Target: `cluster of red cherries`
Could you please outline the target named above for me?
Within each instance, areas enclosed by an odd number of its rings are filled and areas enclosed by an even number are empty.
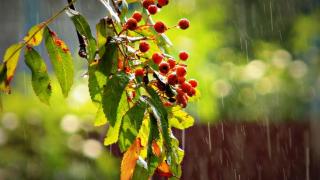
[[[158,71],[152,73],[162,76],[156,80],[164,82],[155,83],[155,85],[159,91],[165,92],[169,90],[166,89],[169,88],[174,92],[174,101],[169,100],[164,102],[164,106],[172,106],[175,102],[183,108],[187,107],[188,99],[196,94],[196,88],[198,83],[195,79],[186,80],[187,66],[184,62],[188,61],[189,55],[186,51],[181,51],[179,54],[179,60],[176,61],[174,58],[166,56],[161,52],[156,52],[148,59],[158,66]],[[142,0],[142,6],[149,12],[149,16],[157,13],[159,9],[167,5],[170,2],[167,0],[157,0],[157,4],[155,0]],[[124,28],[133,31],[137,30],[139,28],[138,24],[142,19],[142,14],[137,11],[126,21]],[[157,33],[161,34],[165,32],[169,29],[162,21],[158,21],[152,25],[151,25]],[[150,44],[145,40],[141,40],[139,43],[139,53],[147,53],[150,49]],[[188,29],[191,23],[186,19],[184,18],[179,20],[178,24],[174,26],[183,30]],[[148,75],[149,71],[145,68],[136,68],[134,72],[136,77],[143,77]],[[172,99],[173,97],[169,97]]]

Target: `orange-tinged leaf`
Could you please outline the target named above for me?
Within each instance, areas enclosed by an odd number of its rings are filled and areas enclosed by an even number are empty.
[[[132,177],[137,161],[138,160],[141,149],[141,142],[140,138],[137,138],[129,148],[123,156],[123,158],[121,164],[121,180],[130,180]]]
[[[42,23],[39,24],[32,27],[24,38],[23,40],[27,43],[28,46],[38,46],[41,42],[43,38],[44,26],[44,24]]]
[[[158,157],[160,157],[161,153],[161,150],[159,146],[155,140],[152,142],[152,148],[153,154],[157,156]]]
[[[172,177],[173,175],[171,171],[170,172],[170,168],[168,164],[164,161],[165,162],[160,163],[157,169],[157,173],[161,176],[166,177]]]
[[[49,29],[49,27],[46,27],[44,33],[45,41],[45,45],[54,71],[56,75],[60,85],[62,92],[65,97],[67,97],[73,83],[74,75],[74,69],[72,57],[70,51],[69,51],[67,46],[54,32]]]
[[[13,78],[18,62],[22,47],[23,47],[23,43],[18,43],[10,46],[6,51],[4,56],[3,63],[1,67],[1,77],[0,88],[2,91],[9,92],[10,90],[9,84]]]

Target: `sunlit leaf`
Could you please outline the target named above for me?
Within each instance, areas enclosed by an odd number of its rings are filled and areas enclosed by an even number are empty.
[[[115,33],[114,32],[112,25],[108,25],[107,23],[107,19],[106,18],[102,18],[96,26],[96,30],[97,46],[98,50],[99,48],[99,53],[100,57],[102,57],[105,51],[105,46],[107,42],[107,38],[109,37],[113,37]]]
[[[112,44],[108,45],[107,43],[105,52],[103,56],[98,62],[90,64],[89,67],[89,90],[91,98],[93,102],[100,103],[102,98],[103,88],[106,84],[111,72],[112,72],[113,62],[117,57],[117,50],[116,45]]]
[[[137,137],[141,139],[141,143],[143,147],[147,147],[149,134],[150,129],[149,128],[149,116],[147,115],[145,115],[141,127],[138,133]],[[141,156],[144,158],[148,157],[147,156],[147,148],[143,148],[140,155]]]
[[[171,151],[171,145],[169,132],[169,128],[168,115],[167,111],[163,105],[163,104],[159,96],[154,89],[148,86],[146,86],[146,90],[151,97],[152,98],[145,97],[147,101],[151,107],[152,110],[154,115],[157,120],[158,121],[160,130],[163,137],[165,146],[167,151]]]
[[[120,179],[123,180],[129,180],[132,178],[136,165],[137,161],[139,158],[139,156],[141,148],[141,144],[140,139],[136,139],[132,145],[129,148],[125,154],[124,152],[123,158],[121,164],[121,175]]]
[[[152,112],[151,114],[150,112],[150,120],[149,124],[150,128],[148,140],[147,158],[148,166],[148,171],[149,175],[152,175],[159,164],[161,162],[160,157],[155,154],[153,150],[153,143],[160,139],[159,130],[158,131],[157,120]]]
[[[123,93],[117,105],[118,107],[116,110],[116,120],[113,125],[110,123],[109,124],[109,128],[106,137],[104,141],[104,145],[106,145],[106,146],[117,142],[118,141],[120,128],[122,122],[122,118],[128,110],[129,108],[127,100],[126,93]],[[106,104],[106,106],[112,106],[116,105],[114,104],[108,103],[110,104]],[[110,121],[108,117],[108,119],[109,123]]]
[[[169,123],[171,127],[174,127],[178,129],[185,129],[192,126],[194,123],[194,118],[184,111],[181,107],[177,106],[171,108],[169,112]]]
[[[67,97],[73,83],[74,73],[74,67],[71,54],[68,48],[64,42],[60,39],[59,39],[55,33],[51,31],[47,26],[44,33],[45,37],[45,43],[49,56],[52,65],[55,73],[60,84],[61,89],[64,96]]]
[[[86,48],[88,56],[87,58],[90,64],[93,60],[94,61],[97,48],[96,47],[96,41],[92,35],[90,27],[87,21],[86,20],[79,12],[69,9],[68,13],[67,13],[73,22],[76,29],[84,38],[84,39],[86,42]]]
[[[107,119],[103,111],[102,105],[100,105],[96,114],[95,120],[94,122],[94,126],[101,126],[107,124]]]
[[[132,180],[148,180],[149,178],[149,176],[147,168],[147,164],[143,159],[139,158],[137,161],[136,167],[135,168],[134,173],[132,177]]]
[[[102,99],[102,104],[104,112],[111,126],[114,126],[118,118],[119,112],[118,113],[119,108],[122,108],[120,104],[121,97],[123,96],[123,93],[129,81],[129,78],[127,74],[121,72],[116,74],[112,75],[111,79],[109,79],[105,88]]]
[[[183,150],[179,148],[179,141],[171,134],[172,151],[170,151],[167,157],[167,162],[170,168],[170,171],[174,176],[179,178],[181,175],[182,174],[181,163],[183,159],[184,155],[184,151]]]
[[[10,83],[13,78],[18,62],[22,47],[23,47],[23,43],[18,43],[10,46],[5,52],[3,62],[1,65],[0,70],[0,90],[5,92],[9,92],[10,90],[10,86],[9,88]]]
[[[125,151],[132,143],[136,138],[140,129],[145,113],[147,107],[146,103],[142,101],[138,101],[124,116],[122,120],[122,123],[119,138],[119,146],[121,151]]]
[[[25,36],[23,40],[25,41],[27,45],[33,47],[33,46],[37,46],[42,42],[44,29],[44,24],[42,23],[37,25],[36,25],[31,28],[28,32],[26,36]]]
[[[32,48],[26,48],[25,57],[25,62],[31,71],[32,75],[32,83],[33,89],[35,93],[43,103],[49,104],[49,101],[52,91],[49,76],[47,70],[46,63],[45,65],[44,61],[39,54],[39,53]]]
[[[128,2],[126,0],[122,0],[121,6],[119,7],[120,13],[120,20],[123,21],[125,20],[128,10],[129,6],[128,8]]]

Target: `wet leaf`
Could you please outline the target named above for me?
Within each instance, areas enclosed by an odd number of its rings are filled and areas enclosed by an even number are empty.
[[[194,122],[194,118],[184,111],[183,110],[181,107],[177,106],[176,106],[172,108],[171,108],[169,112],[169,123],[171,127],[176,127],[174,128],[180,129],[182,130],[187,128],[193,126]]]
[[[104,91],[102,99],[102,104],[104,112],[111,126],[114,126],[116,122],[119,118],[119,108],[122,108],[120,102],[121,99],[124,93],[125,88],[129,82],[129,78],[127,74],[121,72],[116,74],[112,75],[111,79],[109,79],[105,88]]]
[[[42,42],[44,29],[44,24],[42,23],[37,25],[36,25],[31,28],[28,32],[26,36],[25,36],[23,40],[25,41],[27,45],[33,47],[33,46],[37,46]]]
[[[96,30],[97,46],[98,50],[99,48],[99,53],[100,57],[102,57],[104,53],[106,42],[107,44],[108,37],[113,37],[115,33],[114,32],[112,25],[111,26],[107,24],[107,20],[108,19],[104,18],[99,21],[99,22],[96,26]]]
[[[45,65],[44,61],[39,54],[39,53],[32,48],[26,48],[25,57],[25,62],[31,71],[32,75],[32,86],[35,93],[43,103],[49,104],[50,97],[52,92],[49,76],[47,70],[46,63]]]
[[[92,35],[90,27],[87,21],[86,20],[79,12],[69,9],[68,13],[67,13],[73,22],[74,25],[79,34],[83,36],[85,41],[86,41],[86,48],[88,56],[87,58],[90,64],[93,60],[94,61],[97,48],[96,47],[96,41],[94,37]]]
[[[171,145],[169,132],[169,128],[168,115],[167,111],[163,105],[163,104],[159,96],[156,92],[155,90],[148,86],[146,86],[146,90],[151,97],[152,98],[146,97],[145,98],[149,105],[150,105],[154,115],[157,120],[159,128],[164,140],[165,148],[166,146],[166,151],[171,151]]]
[[[74,67],[71,54],[68,48],[64,42],[60,39],[59,39],[55,33],[51,31],[47,26],[44,33],[45,37],[45,45],[47,49],[51,63],[53,67],[55,73],[60,84],[61,89],[64,96],[67,97],[73,83],[74,73]]]
[[[10,86],[9,88],[10,83],[13,78],[18,62],[22,47],[23,47],[23,43],[18,43],[10,46],[5,52],[3,62],[1,65],[0,70],[0,90],[6,92],[10,92]]]
[[[144,102],[139,100],[125,115],[122,120],[122,123],[119,138],[119,146],[121,151],[125,151],[132,143],[136,138],[141,127],[147,106],[148,105]]]
[[[146,180],[150,179],[149,176],[146,163],[143,159],[139,158],[137,161],[137,162],[134,172],[132,179],[133,180]]]
[[[126,112],[128,111],[129,107],[128,105],[126,93],[124,92],[122,95],[118,104],[117,103],[118,107],[116,110],[116,120],[113,125],[110,123],[109,124],[109,128],[106,137],[104,141],[104,145],[106,145],[106,146],[117,142],[119,138],[119,134],[120,128],[122,121],[122,119]],[[106,104],[106,106],[115,106],[115,104],[109,103],[110,104]],[[110,121],[108,117],[108,119],[109,123]],[[113,95],[108,95],[111,96]]]
[[[148,141],[147,157],[148,167],[148,171],[149,175],[152,175],[158,166],[161,161],[159,157],[160,156],[155,155],[154,151],[153,150],[153,143],[158,140],[160,139],[159,130],[158,131],[157,120],[152,112],[151,114],[150,112],[150,120],[149,124],[150,127]]]
[[[132,178],[136,165],[137,161],[139,158],[139,156],[141,148],[141,144],[140,139],[136,139],[132,145],[129,148],[125,154],[124,152],[123,158],[121,164],[121,175],[120,179],[123,180],[129,180]]]
[[[102,58],[96,63],[93,63],[89,65],[89,82],[88,87],[89,85],[89,90],[92,101],[96,103],[100,103],[102,98],[103,91],[103,87],[107,84],[108,78],[110,75],[112,71],[113,61],[118,58],[117,57],[117,49],[116,45],[112,44],[108,44],[107,46],[106,44],[106,49],[104,54]]]
[[[103,111],[102,105],[100,105],[97,112],[95,117],[94,126],[101,126],[107,124],[107,122],[108,122],[106,117]]]

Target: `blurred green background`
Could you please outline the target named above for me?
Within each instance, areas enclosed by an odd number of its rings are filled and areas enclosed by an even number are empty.
[[[174,44],[172,51],[175,56],[181,50],[188,50],[191,55],[188,65],[188,77],[195,78],[199,81],[200,98],[188,106],[187,111],[196,117],[198,123],[224,121],[259,121],[263,120],[282,121],[317,119],[320,114],[320,73],[320,0],[171,0],[170,5],[162,9],[153,19],[165,21],[169,26],[175,25],[180,18],[186,17],[192,22],[188,31],[171,30],[167,34]],[[111,148],[101,146],[106,128],[92,127],[96,109],[90,102],[87,86],[87,80],[83,75],[86,71],[86,63],[75,55],[77,71],[75,78],[76,82],[69,97],[65,100],[61,95],[56,81],[53,76],[54,92],[50,107],[40,103],[30,87],[30,73],[22,59],[18,69],[18,75],[14,78],[13,95],[2,95],[3,109],[0,119],[0,179],[118,179],[120,160],[110,155]],[[66,2],[62,0],[1,0],[0,5],[1,23],[0,34],[0,54],[2,58],[6,48],[12,43],[19,41],[31,26],[45,20],[62,7]],[[89,19],[93,29],[99,18],[105,16],[105,10],[98,1],[89,1],[79,0],[75,7]],[[51,26],[70,47],[77,47],[77,41],[73,26],[67,16],[63,15]],[[39,47],[41,54],[45,57],[44,47]],[[73,53],[78,50],[71,48]]]

